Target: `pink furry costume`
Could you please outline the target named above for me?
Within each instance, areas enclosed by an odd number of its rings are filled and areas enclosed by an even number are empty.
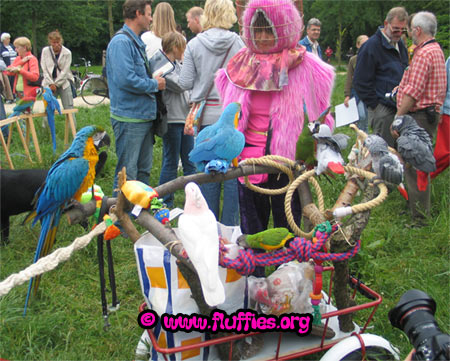
[[[224,107],[233,102],[240,102],[242,114],[237,128],[246,135],[246,146],[241,154],[241,159],[260,156],[268,153],[295,159],[296,142],[303,128],[305,106],[311,121],[315,120],[329,105],[334,78],[334,69],[298,44],[302,31],[303,25],[300,15],[291,0],[250,0],[243,15],[243,37],[247,46],[233,56],[226,68],[218,71],[215,82]],[[289,228],[284,211],[284,195],[269,196],[254,192],[242,184],[238,184],[241,225],[242,233],[253,234],[267,229],[270,213],[272,209],[274,227],[285,227]],[[283,187],[288,182],[287,175],[258,175],[249,177],[252,183],[263,183],[263,187],[274,189]],[[298,197],[294,197],[292,208],[295,220],[299,224],[301,216],[301,209]],[[265,36],[275,38],[269,40],[269,45],[254,41],[256,35],[261,36],[261,30],[265,31]],[[334,120],[329,114],[326,119],[326,124],[333,128]],[[255,274],[263,276],[263,271],[257,270]],[[258,50],[259,43],[265,51]]]
[[[220,69],[216,77],[216,85],[225,108],[230,102],[239,102],[242,107],[242,116],[240,120],[238,129],[244,132],[247,127],[249,116],[249,102],[251,90],[272,91],[273,95],[270,113],[272,133],[270,148],[270,154],[283,156],[295,160],[295,149],[297,139],[303,128],[304,117],[303,106],[304,101],[310,121],[314,120],[330,105],[330,98],[334,80],[334,69],[314,55],[305,51],[303,46],[297,45],[301,36],[303,25],[300,15],[291,0],[254,0],[249,2],[243,16],[244,31],[243,36],[247,47],[240,50],[230,61],[226,69]],[[269,54],[261,54],[254,43],[251,25],[257,12],[262,12],[272,25],[272,30],[277,40]],[[245,72],[259,78],[272,75],[273,85],[261,84],[251,79],[243,79],[242,72],[237,71],[244,64],[248,64]],[[333,130],[334,120],[329,114],[326,118],[326,122]],[[273,60],[274,56],[280,60],[275,65]],[[286,80],[284,73],[289,66]],[[265,63],[266,67],[260,66]]]

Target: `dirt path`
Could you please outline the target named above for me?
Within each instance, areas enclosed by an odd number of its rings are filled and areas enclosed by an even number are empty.
[[[43,102],[42,100],[38,100],[34,105],[32,109],[33,113],[38,113],[43,112],[45,111],[44,107]],[[93,107],[93,106],[86,104],[81,97],[82,96],[78,96],[78,97],[74,99],[74,106],[77,107],[89,107],[89,108]],[[4,104],[5,106],[6,114],[8,115],[12,113],[12,109],[14,108],[15,104]],[[105,104],[109,104],[109,99],[107,98],[99,105]],[[87,97],[90,99],[94,100],[94,98],[99,98],[98,96],[94,95]],[[61,106],[61,109],[63,109],[62,104],[60,99],[57,99]]]

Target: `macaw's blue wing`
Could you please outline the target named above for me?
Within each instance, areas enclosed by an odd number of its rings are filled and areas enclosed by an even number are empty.
[[[48,122],[51,133],[52,140],[53,152],[54,154],[56,151],[56,139],[55,122],[55,118],[54,113],[56,109],[60,115],[61,113],[61,109],[59,104],[56,98],[53,94],[50,88],[45,87],[43,91],[44,104]]]
[[[232,128],[223,129],[211,138],[207,139],[202,142],[197,144],[189,154],[189,159],[195,163],[206,161],[220,159],[230,163],[232,159],[238,156],[241,152],[245,144],[245,136],[239,131]],[[225,167],[220,169],[226,169]]]
[[[34,216],[33,225],[39,220],[41,221],[41,231],[34,258],[34,264],[42,257],[48,255],[53,246],[63,207],[79,192],[86,179],[89,172],[89,160],[82,158],[60,158],[52,167],[47,176],[44,186],[37,202],[36,209]],[[36,294],[40,280],[40,276],[30,280],[24,310],[25,315],[32,287],[33,289],[33,294]]]

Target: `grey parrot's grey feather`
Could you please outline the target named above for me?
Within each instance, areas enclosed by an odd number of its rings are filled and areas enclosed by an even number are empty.
[[[382,156],[379,163],[380,173],[381,178],[386,181],[397,185],[401,183],[403,179],[403,167],[399,160],[396,156],[391,153],[389,153],[383,156]]]
[[[436,165],[430,136],[423,128],[418,125],[414,118],[409,115],[397,116],[392,125],[392,130],[397,131],[400,135],[397,141],[397,149],[405,161],[409,163],[417,169],[429,173],[436,170]]]
[[[369,135],[364,142],[364,146],[368,149],[372,159],[372,167],[374,171],[379,177],[385,181],[396,184],[401,184],[403,177],[403,167],[397,156],[389,152],[387,143],[384,139],[377,135]]]

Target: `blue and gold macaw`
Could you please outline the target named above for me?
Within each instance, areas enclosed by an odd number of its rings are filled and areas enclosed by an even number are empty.
[[[216,123],[201,130],[196,139],[194,147],[189,154],[189,159],[196,164],[198,170],[208,172],[213,171],[225,173],[233,159],[239,156],[243,149],[245,144],[245,138],[242,132],[236,130],[240,114],[241,107],[239,103],[235,102],[227,105]]]
[[[59,103],[53,93],[51,89],[44,86],[42,95],[43,97],[43,103],[47,114],[47,118],[49,126],[51,133],[53,149],[54,155],[56,151],[56,143],[55,120],[55,111],[56,109],[60,115],[61,113],[61,108]]]
[[[95,168],[99,158],[97,153],[98,148],[104,145],[109,145],[110,141],[109,136],[102,128],[94,126],[86,126],[77,133],[69,149],[59,157],[50,169],[44,183],[36,194],[37,200],[35,204],[35,208],[27,217],[24,223],[33,219],[32,227],[39,220],[41,223],[41,231],[34,259],[34,263],[49,253],[53,245],[63,208],[72,200],[80,201],[81,195],[90,187],[94,184],[95,174]],[[31,289],[34,282],[34,295],[37,291],[39,284],[40,277],[38,275],[35,279],[31,279],[29,286],[24,309],[25,316]]]

